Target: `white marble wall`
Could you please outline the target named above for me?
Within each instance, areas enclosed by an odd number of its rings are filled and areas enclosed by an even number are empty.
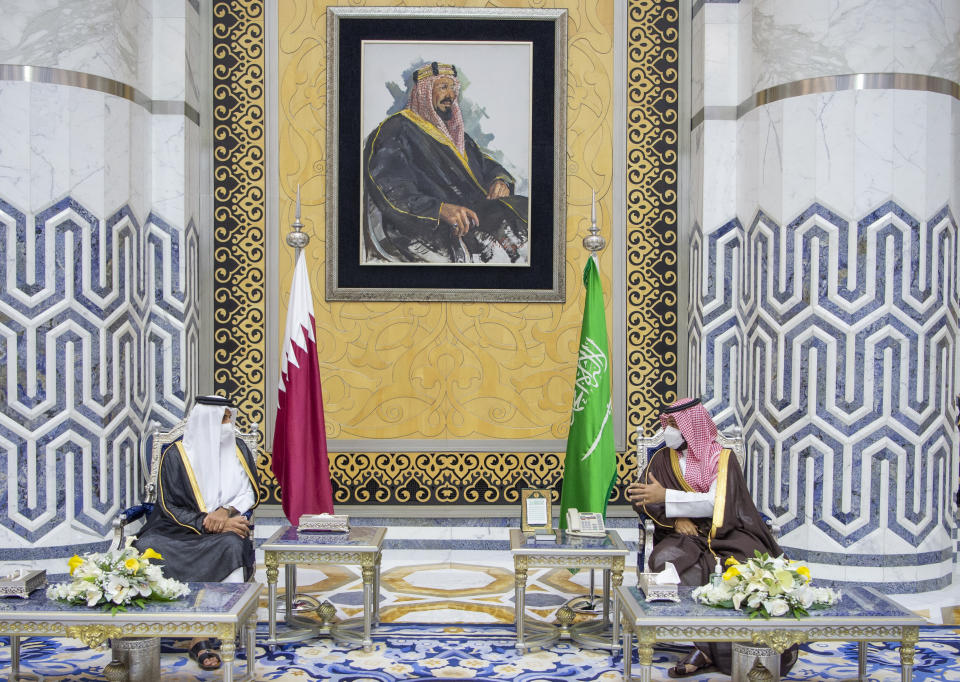
[[[79,2],[64,0],[32,0],[4,9],[4,21],[0,23],[0,63],[52,67],[110,78],[145,91],[150,88],[152,67],[152,22],[153,0],[86,0]]]
[[[925,0],[920,2],[893,0],[753,0],[739,4],[751,14],[753,49],[750,87],[754,92],[783,83],[820,76],[853,73],[892,72],[925,74],[960,81],[960,38],[955,31],[960,19],[960,5],[954,0]]]
[[[751,484],[761,507],[784,527],[783,546],[839,580],[872,582],[898,592],[935,589],[949,583],[956,556],[955,492],[958,443],[954,399],[960,387],[956,320],[960,311],[957,287],[960,102],[949,96],[920,90],[850,90],[790,97],[745,112],[757,91],[797,80],[849,73],[918,73],[960,82],[960,2],[742,0],[738,3],[706,3],[693,21],[691,95],[695,114],[703,107],[704,121],[692,131],[691,393],[702,393],[721,424],[741,423],[751,444]]]
[[[0,285],[0,349],[7,369],[0,407],[0,455],[7,483],[0,518],[0,560],[34,561],[62,573],[62,563],[52,559],[102,542],[117,511],[137,499],[137,443],[147,421],[171,422],[182,416],[195,390],[197,377],[197,249],[200,134],[198,126],[182,113],[151,113],[151,107],[74,84],[71,72],[105,77],[133,87],[149,101],[201,105],[191,61],[200,55],[199,14],[187,0],[41,0],[17,4],[0,25],[0,63],[49,67],[64,84],[0,81],[0,225],[5,243],[7,275]]]

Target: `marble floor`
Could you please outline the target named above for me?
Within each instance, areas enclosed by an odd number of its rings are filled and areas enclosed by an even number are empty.
[[[385,622],[426,623],[510,623],[513,619],[513,561],[509,549],[509,528],[519,526],[519,518],[496,516],[491,518],[461,517],[446,518],[354,517],[352,523],[388,526],[383,555],[381,600]],[[540,569],[529,572],[526,602],[534,618],[552,622],[556,610],[570,599],[589,592],[590,577],[588,570],[573,574],[565,569]],[[329,599],[336,607],[340,616],[351,616],[360,612],[362,585],[358,569],[313,566],[299,568],[298,591],[319,599]],[[951,587],[937,592],[891,595],[894,600],[927,619],[931,625],[960,625],[960,579],[959,575]],[[626,562],[624,585],[635,584],[638,534],[635,516],[609,516],[607,526],[616,530],[631,551]],[[275,513],[258,515],[255,538],[262,542],[286,521]],[[258,552],[258,580],[265,582],[262,553]],[[595,575],[595,592],[600,594],[601,578],[599,572]]]
[[[387,526],[381,573],[381,621],[394,623],[509,624],[513,622],[514,579],[512,555],[509,550],[509,528],[519,526],[519,519],[500,517],[495,519],[455,518],[442,520],[440,525],[434,518],[375,518],[351,519],[355,523]],[[299,566],[297,574],[297,592],[321,600],[328,600],[337,608],[338,617],[352,617],[362,612],[362,580],[357,567]],[[590,571],[572,573],[566,569],[530,569],[526,593],[528,616],[548,622],[553,620],[556,610],[569,601],[590,592]],[[627,559],[623,584],[635,584],[637,528],[633,518],[611,519],[610,524],[632,550]],[[256,540],[264,540],[280,527],[285,520],[257,517]],[[602,575],[599,571],[594,574],[594,590],[598,602],[602,591]],[[262,553],[258,552],[258,581],[266,582]],[[281,570],[279,587],[282,595],[284,574]],[[262,616],[266,617],[264,596]]]

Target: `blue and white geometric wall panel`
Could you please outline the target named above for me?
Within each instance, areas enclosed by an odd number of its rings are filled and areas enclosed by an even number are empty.
[[[185,230],[178,230],[152,212],[147,221],[145,276],[149,290],[150,309],[144,338],[147,357],[146,367],[149,374],[147,381],[151,402],[145,421],[168,427],[177,422],[188,410],[197,386],[199,329],[198,290],[198,234],[194,221],[190,220]]]
[[[737,392],[744,331],[737,318],[738,295],[741,290],[741,249],[743,233],[739,220],[733,219],[704,236],[695,224],[691,245],[690,274],[689,328],[691,353],[689,394],[701,396],[707,409],[713,416],[719,428],[726,429],[735,424],[743,424],[742,413],[737,410]],[[703,240],[708,246],[702,250]]]
[[[187,361],[189,333],[196,339],[196,230],[190,226],[185,234],[151,216],[142,224],[125,205],[103,221],[71,197],[65,197],[32,216],[0,197],[0,240],[7,256],[0,260],[0,352],[6,372],[0,372],[0,450],[6,461],[0,472],[0,544],[0,553],[27,559],[44,557],[42,549],[62,554],[72,546],[100,542],[117,512],[137,499],[139,475],[138,450],[148,414],[168,423],[181,416],[195,372],[195,360]],[[34,545],[31,557],[23,553],[25,544]]]
[[[735,220],[695,240],[691,260],[701,265],[702,301],[692,308],[691,327],[702,345],[702,391],[713,413],[743,416],[748,446],[748,477],[758,505],[781,525],[784,546],[793,556],[816,563],[855,566],[873,582],[908,591],[933,589],[949,584],[956,524],[955,484],[958,438],[952,403],[958,387],[958,238],[956,221],[948,206],[922,222],[893,202],[888,202],[853,223],[815,203],[786,225],[778,225],[760,210],[744,234]]]

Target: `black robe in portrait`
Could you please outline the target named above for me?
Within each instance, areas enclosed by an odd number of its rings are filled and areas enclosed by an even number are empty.
[[[698,586],[706,584],[719,556],[722,566],[731,555],[741,562],[753,557],[756,550],[777,557],[783,552],[749,495],[743,474],[736,457],[730,449],[721,451],[718,469],[713,518],[691,518],[700,532],[695,536],[680,534],[673,529],[676,519],[666,517],[666,504],[633,504],[636,511],[645,513],[654,523],[654,547],[650,557],[650,571],[663,571],[666,561],[674,564],[683,585]],[[650,474],[665,488],[693,493],[693,489],[682,477],[677,451],[663,447],[652,456],[641,478],[641,483],[650,483]],[[697,643],[700,647],[726,675],[731,671],[731,645],[726,643]],[[781,657],[781,675],[786,675],[795,660],[795,652],[790,648]]]
[[[407,108],[383,121],[367,138],[363,153],[363,171],[366,200],[364,211],[364,242],[369,260],[393,262],[435,262],[458,263],[473,262],[473,254],[485,263],[492,257],[494,243],[499,244],[515,262],[528,239],[528,201],[526,197],[512,194],[501,199],[486,199],[491,183],[500,179],[514,192],[515,180],[502,166],[488,155],[466,134],[462,156],[446,136],[433,125]],[[468,207],[477,213],[480,223],[458,240],[451,227],[439,218],[442,203]]]
[[[249,579],[255,560],[252,539],[240,537],[233,532],[209,533],[203,529],[203,520],[207,512],[215,511],[202,509],[195,491],[192,470],[184,462],[185,457],[182,453],[182,439],[169,444],[162,452],[159,468],[157,497],[154,509],[134,544],[140,552],[150,547],[162,555],[163,560],[154,562],[163,565],[164,576],[187,582],[210,582],[221,581],[237,568],[244,567],[244,579]],[[259,502],[259,491],[256,462],[244,442],[237,438],[237,454],[251,482],[256,506]]]

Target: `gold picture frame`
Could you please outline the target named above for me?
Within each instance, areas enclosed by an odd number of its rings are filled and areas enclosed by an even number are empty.
[[[327,23],[326,236],[326,301],[423,301],[560,303],[565,302],[566,222],[567,9],[540,8],[368,7],[327,7]],[[512,138],[477,129],[503,122],[511,128],[525,130],[528,138],[516,151],[484,148],[488,159],[498,158],[516,170],[512,196],[530,200],[527,208],[520,212],[526,222],[521,245],[508,247],[517,262],[484,261],[488,241],[454,240],[451,253],[441,257],[421,234],[407,245],[409,235],[396,227],[384,228],[384,208],[367,184],[373,177],[365,167],[371,158],[366,146],[379,138],[380,124],[401,114],[414,65],[407,57],[430,55],[461,69],[473,62],[486,67],[458,73],[470,86],[457,95],[467,111],[465,134],[474,134],[494,147]],[[514,93],[524,93],[529,105],[509,116],[492,118],[480,103],[501,100],[507,68],[490,65],[504,58],[526,66]],[[521,60],[505,56],[508,49],[527,55]]]
[[[521,492],[521,530],[525,532],[552,531],[552,490],[546,489],[523,488]]]

